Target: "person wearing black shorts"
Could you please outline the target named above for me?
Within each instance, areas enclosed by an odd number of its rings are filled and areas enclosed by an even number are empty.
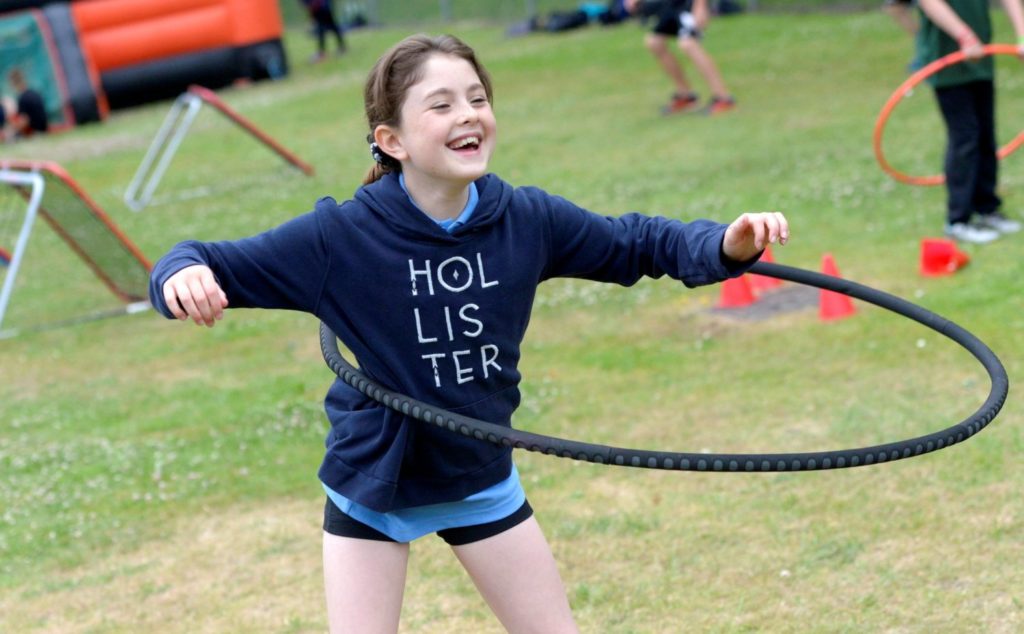
[[[698,111],[711,115],[721,114],[735,108],[735,99],[728,90],[714,61],[701,43],[703,32],[707,24],[709,13],[707,0],[668,0],[661,3],[656,15],[656,24],[646,36],[645,45],[674,84],[675,90],[668,103],[662,109],[663,114]],[[693,89],[680,63],[668,46],[671,39],[676,40],[678,47],[692,62],[707,84],[712,96],[710,100],[702,107],[697,93]],[[625,7],[632,13],[641,9],[642,0],[626,0]]]

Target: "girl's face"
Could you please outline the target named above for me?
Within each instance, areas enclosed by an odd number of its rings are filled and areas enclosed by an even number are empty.
[[[439,53],[431,55],[424,63],[422,79],[408,89],[401,111],[401,125],[397,127],[379,126],[376,136],[382,149],[401,162],[407,184],[447,188],[464,187],[485,174],[496,143],[496,121],[483,85],[470,63],[458,57]]]

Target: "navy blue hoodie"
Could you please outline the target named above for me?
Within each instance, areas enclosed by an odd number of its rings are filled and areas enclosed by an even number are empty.
[[[720,252],[726,225],[700,220],[689,223],[637,214],[612,217],[599,216],[534,187],[514,188],[493,174],[476,181],[480,202],[468,222],[449,233],[413,205],[393,174],[357,190],[353,199],[339,205],[330,197],[319,199],[314,210],[261,234],[232,242],[181,242],[155,265],[151,279],[151,301],[166,316],[171,317],[160,290],[169,276],[190,264],[210,265],[233,308],[253,307],[294,309],[315,314],[336,333],[367,375],[399,392],[467,416],[507,425],[520,402],[518,362],[538,283],[553,277],[574,277],[631,285],[644,276],[676,278],[693,287],[740,275],[752,262],[732,263]],[[371,400],[336,379],[324,402],[331,427],[319,476],[326,485],[350,499],[378,511],[458,500],[499,482],[511,473],[511,450],[468,438],[410,419]]]

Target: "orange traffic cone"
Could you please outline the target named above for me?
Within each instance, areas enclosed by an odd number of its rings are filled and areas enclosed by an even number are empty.
[[[777,278],[751,273],[749,275],[750,279],[749,283],[752,290],[757,293],[775,288],[782,285],[782,280]],[[760,258],[759,262],[765,262],[770,263],[774,262],[770,248],[766,246],[763,253]]]
[[[921,246],[919,272],[922,276],[931,277],[950,275],[966,265],[970,260],[969,256],[959,250],[953,240],[942,238],[923,238],[921,242]]]
[[[851,298],[838,292],[821,289],[819,297],[819,319],[825,321],[841,319],[850,316],[856,312]],[[826,252],[822,257],[822,272],[827,275],[841,277],[834,261],[832,254]]]
[[[715,308],[735,308],[747,306],[755,302],[756,300],[747,278],[748,276],[745,274],[739,277],[726,279],[721,284],[720,298]]]

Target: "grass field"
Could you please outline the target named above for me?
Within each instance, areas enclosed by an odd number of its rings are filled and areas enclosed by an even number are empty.
[[[944,192],[895,184],[877,167],[869,141],[877,112],[906,74],[911,44],[884,14],[746,15],[713,22],[706,41],[741,105],[721,118],[658,116],[668,86],[643,47],[637,25],[508,40],[499,27],[457,24],[446,26],[475,46],[495,78],[500,141],[492,169],[516,185],[537,185],[602,213],[644,212],[730,221],[743,211],[782,209],[792,222],[792,244],[773,253],[777,262],[815,270],[830,252],[845,276],[919,303],[971,330],[997,352],[1011,376],[1011,395],[1001,415],[979,436],[945,451],[881,466],[825,472],[753,475],[674,473],[612,468],[523,453],[516,454],[527,492],[556,553],[581,629],[586,632],[1018,632],[1024,630],[1022,408],[1013,391],[1024,353],[1024,236],[966,249],[974,261],[953,277],[926,279],[917,274],[918,240],[941,233]],[[321,401],[332,377],[320,358],[313,317],[282,312],[236,311],[211,331],[169,322],[147,313],[0,340],[0,632],[323,632],[319,525],[324,496],[316,480],[326,425]],[[717,287],[688,290],[662,279],[627,289],[566,280],[543,285],[523,353],[524,403],[514,423],[521,428],[595,442],[683,451],[764,452],[833,449],[892,441],[941,429],[970,416],[986,396],[989,382],[977,362],[951,341],[891,313],[859,303],[854,318],[822,323],[812,306],[759,320],[713,311]],[[182,238],[223,239],[252,234],[311,208],[317,196],[349,197],[369,165],[361,101],[362,82],[372,61],[406,31],[379,28],[349,34],[350,54],[313,67],[303,64],[314,44],[300,31],[288,34],[293,73],[285,80],[220,91],[227,102],[318,169],[313,179],[294,173],[211,111],[203,110],[148,209],[133,214],[120,199],[170,103],[151,104],[65,134],[0,148],[2,156],[58,160],[153,260]],[[497,632],[500,628],[443,542],[431,537],[414,544],[402,626],[404,632]],[[117,304],[42,224],[36,228],[11,311],[11,327]],[[919,174],[939,171],[943,132],[929,90],[921,89],[894,113],[886,142],[891,161]],[[1000,58],[1000,137],[1006,140],[1024,126],[1024,68]],[[1021,158],[1006,159],[1000,180],[1008,214],[1021,214]]]

